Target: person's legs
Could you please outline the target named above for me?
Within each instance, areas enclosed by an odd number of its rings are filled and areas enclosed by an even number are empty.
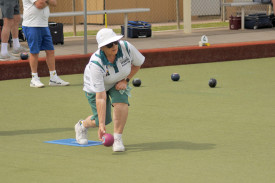
[[[39,53],[41,49],[40,46],[42,41],[41,37],[40,28],[34,27],[23,27],[23,31],[26,37],[28,44],[30,48],[30,55],[29,62],[32,73],[37,73],[38,63]]]
[[[29,62],[32,74],[32,79],[30,83],[30,87],[40,88],[44,87],[44,84],[41,82],[39,77],[38,76],[37,67],[38,69],[38,60],[39,54],[35,54],[31,53],[30,54]]]
[[[13,19],[5,18],[3,18],[4,23],[1,34],[1,42],[4,43],[8,43],[8,39],[9,41],[10,34],[14,21]]]
[[[92,110],[93,114],[93,115],[88,116],[83,122],[83,123],[86,128],[93,127],[98,127],[99,125],[98,115],[96,105],[96,93],[89,93],[85,92],[85,95],[88,100],[88,102]],[[106,101],[106,110],[105,125],[107,125],[112,122],[111,109],[111,103],[109,95],[109,92],[106,92],[107,96]]]
[[[23,27],[24,35],[25,33],[28,44],[30,48],[30,57],[29,62],[32,73],[37,73],[38,64],[38,60],[40,49],[41,40],[39,28],[31,27]]]
[[[12,36],[13,40],[14,39],[18,38],[18,35],[19,31],[18,33],[19,24],[21,20],[21,16],[19,15],[14,15],[13,22],[11,27],[11,31],[10,29]]]
[[[50,31],[48,27],[44,27],[42,28],[41,29],[42,39],[41,46],[41,50],[45,50],[46,54],[46,61],[48,68],[50,72],[50,80],[49,85],[54,86],[66,86],[70,84],[69,82],[63,81],[59,76],[58,78],[57,73],[55,67],[55,53],[51,35]]]
[[[128,99],[128,95],[124,92],[122,95],[117,89],[116,91],[115,86],[109,90],[110,95],[112,100],[112,104],[114,108],[113,114],[114,124],[114,133],[121,134],[123,133],[124,127],[126,123],[128,115],[128,108],[129,104]]]
[[[89,103],[93,113],[93,115],[88,116],[84,121],[83,119],[82,123],[86,129],[87,128],[93,127],[91,128],[97,127],[99,126],[98,115],[96,105],[96,94],[94,93],[87,93],[86,91],[85,95],[88,100]],[[112,121],[111,112],[111,104],[108,92],[107,91],[106,108],[106,115],[105,120],[106,118],[105,125],[107,125]]]
[[[1,7],[3,18],[4,24],[2,29],[1,38],[1,42],[4,43],[8,43],[9,38],[10,36],[11,30],[13,26],[14,23],[15,5],[13,1],[3,1],[1,5]]]
[[[114,113],[113,111],[114,119],[114,138],[113,151],[116,152],[120,152],[125,151],[125,148],[123,144],[122,136],[125,125],[127,120],[128,114],[128,104],[124,103],[115,103],[113,104],[114,108]]]
[[[37,73],[38,63],[38,61],[39,53],[36,54],[30,53],[29,64],[30,64],[31,72],[33,73]]]
[[[34,87],[39,88],[44,87],[44,84],[40,82],[40,80],[38,76],[38,69],[37,71],[38,65],[38,61],[40,49],[41,39],[40,32],[39,28],[35,27],[23,27],[23,30],[27,40],[28,44],[30,48],[30,53],[29,62],[31,70],[32,79],[30,85],[30,87]]]
[[[93,127],[91,128],[97,127],[99,126],[98,115],[96,107],[96,94],[93,94],[85,93],[92,110],[93,113],[94,114],[89,116],[84,120],[82,122],[85,128],[88,128]],[[106,108],[106,115],[105,120],[106,118],[105,125],[107,125],[112,122],[111,111],[111,103],[108,92],[107,91]]]
[[[122,135],[127,121],[128,115],[128,108],[129,104],[128,99],[128,95],[125,93],[121,94],[117,89],[116,91],[115,87],[114,87],[109,90],[111,98],[112,98],[112,104],[114,107],[113,115],[114,121],[114,138],[113,151],[117,152],[124,151],[125,151],[125,147],[124,147],[122,139]]]
[[[15,56],[19,57],[20,53],[20,52],[27,51],[27,49],[20,46],[19,40],[18,37],[18,29],[21,19],[19,7],[19,1],[3,1],[1,5],[1,8],[3,16],[4,24],[1,37],[2,42],[1,45],[1,52],[0,59],[9,59],[18,60],[18,58],[14,57]],[[12,34],[13,42],[13,49],[12,53],[13,57],[8,52],[8,43],[10,36],[10,34]],[[17,49],[17,53],[14,52],[15,48]]]
[[[89,93],[85,92],[85,95],[88,100],[89,103],[93,113],[94,114],[89,116],[84,120],[79,120],[75,126],[76,138],[77,142],[80,144],[86,144],[88,143],[87,134],[87,129],[91,127],[94,128],[94,127],[98,127],[99,124],[97,111],[96,106],[96,94],[94,93]],[[108,92],[107,91],[106,108],[106,119],[105,124],[107,125],[112,121],[111,112],[111,103]]]
[[[88,138],[87,134],[88,132],[88,128],[93,127],[93,128],[96,127],[95,120],[91,120],[91,117],[93,116],[89,116],[84,120],[80,120],[76,123],[75,128],[76,137],[76,141],[80,144],[85,145],[83,144],[88,144]]]
[[[9,59],[10,57],[8,50],[8,41],[10,36],[10,32],[13,24],[13,19],[7,18],[3,18],[4,22],[4,23],[1,34],[1,59]]]
[[[55,57],[54,50],[45,50],[46,54],[46,61],[48,68],[50,72],[50,78],[49,85],[54,86],[67,86],[71,83],[62,80],[57,74],[56,70],[55,69]]]
[[[55,71],[55,55],[54,50],[45,50],[46,54],[46,61],[49,71]]]
[[[30,51],[26,48],[22,46],[21,45],[19,41],[19,25],[21,21],[21,18],[19,8],[19,3],[15,5],[14,10],[14,21],[13,25],[11,29],[12,38],[13,42],[13,46],[12,55],[15,56],[19,57],[21,53]]]
[[[42,28],[41,29],[41,50],[45,50],[46,56],[46,60],[49,71],[54,71],[55,69],[55,54],[53,45],[52,40],[51,34],[48,28],[49,27],[44,27]]]
[[[11,30],[13,45],[12,55],[15,56],[19,57],[21,53],[26,52],[27,52],[30,50],[22,46],[21,45],[19,41],[19,25],[21,20],[21,16],[18,14],[19,15],[14,15],[14,22],[12,27]]]
[[[122,134],[127,120],[128,114],[128,104],[124,103],[115,103],[113,104],[114,108],[113,114],[114,126],[114,133],[121,134]]]
[[[85,128],[93,128],[97,127],[96,124],[95,120],[90,119],[94,116],[92,115],[88,116],[84,121],[83,119],[82,123]]]

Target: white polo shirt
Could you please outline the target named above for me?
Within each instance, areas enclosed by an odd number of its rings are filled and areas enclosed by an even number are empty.
[[[23,2],[23,10],[24,8],[23,15],[23,19],[22,26],[31,27],[48,27],[48,20],[50,12],[49,6],[47,6],[43,9],[39,9],[33,4],[38,0],[22,0]]]
[[[126,78],[130,74],[131,70],[131,65],[140,66],[144,63],[145,57],[132,45],[126,41],[119,41],[118,48],[118,52],[116,56],[116,59],[113,64],[109,63],[103,51],[97,50],[91,57],[89,62],[86,66],[84,73],[84,86],[83,90],[89,93],[94,93],[98,92],[107,91],[110,89],[119,81]]]

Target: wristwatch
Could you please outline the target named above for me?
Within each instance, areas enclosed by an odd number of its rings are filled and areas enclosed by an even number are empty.
[[[126,82],[129,83],[130,79],[128,78],[126,78]]]

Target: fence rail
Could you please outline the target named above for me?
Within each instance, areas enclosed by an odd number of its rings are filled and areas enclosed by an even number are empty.
[[[62,12],[52,13],[51,12],[50,17],[59,17],[78,16],[84,16],[91,15],[108,14],[112,14],[123,13],[124,15],[124,27],[128,27],[127,26],[128,22],[128,13],[148,12],[151,10],[148,8],[133,8],[131,9],[118,9],[110,10],[92,11],[85,11],[67,12]],[[87,54],[87,18],[84,18],[84,54]],[[125,28],[124,30],[124,34],[126,40],[127,39],[128,31],[129,30]]]

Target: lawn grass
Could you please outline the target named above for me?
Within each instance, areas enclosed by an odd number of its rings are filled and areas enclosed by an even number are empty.
[[[186,182],[191,183],[223,183],[242,182],[257,183],[261,182],[268,183],[275,183],[275,154],[274,95],[275,85],[274,58],[237,61],[171,66],[141,69],[135,77],[141,78],[142,83],[141,87],[133,88],[128,119],[123,136],[126,151],[122,153],[113,153],[111,149],[103,146],[77,147],[44,143],[44,141],[71,138],[75,138],[74,126],[77,121],[91,114],[91,110],[82,90],[83,84],[83,74],[61,76],[64,80],[72,82],[70,87],[50,87],[46,85],[50,77],[42,77],[41,81],[46,84],[45,88],[38,89],[29,87],[30,79],[23,79],[0,81],[0,96],[1,100],[0,111],[0,172],[1,182],[14,183],[76,183],[83,182],[138,183],[142,182],[159,183],[173,182],[178,183]],[[89,140],[97,140],[97,129],[89,129]],[[217,79],[217,88],[210,88],[207,81],[212,77]],[[170,75],[175,72],[179,73],[181,77],[178,82],[171,81]],[[113,122],[105,128],[112,134]]]

